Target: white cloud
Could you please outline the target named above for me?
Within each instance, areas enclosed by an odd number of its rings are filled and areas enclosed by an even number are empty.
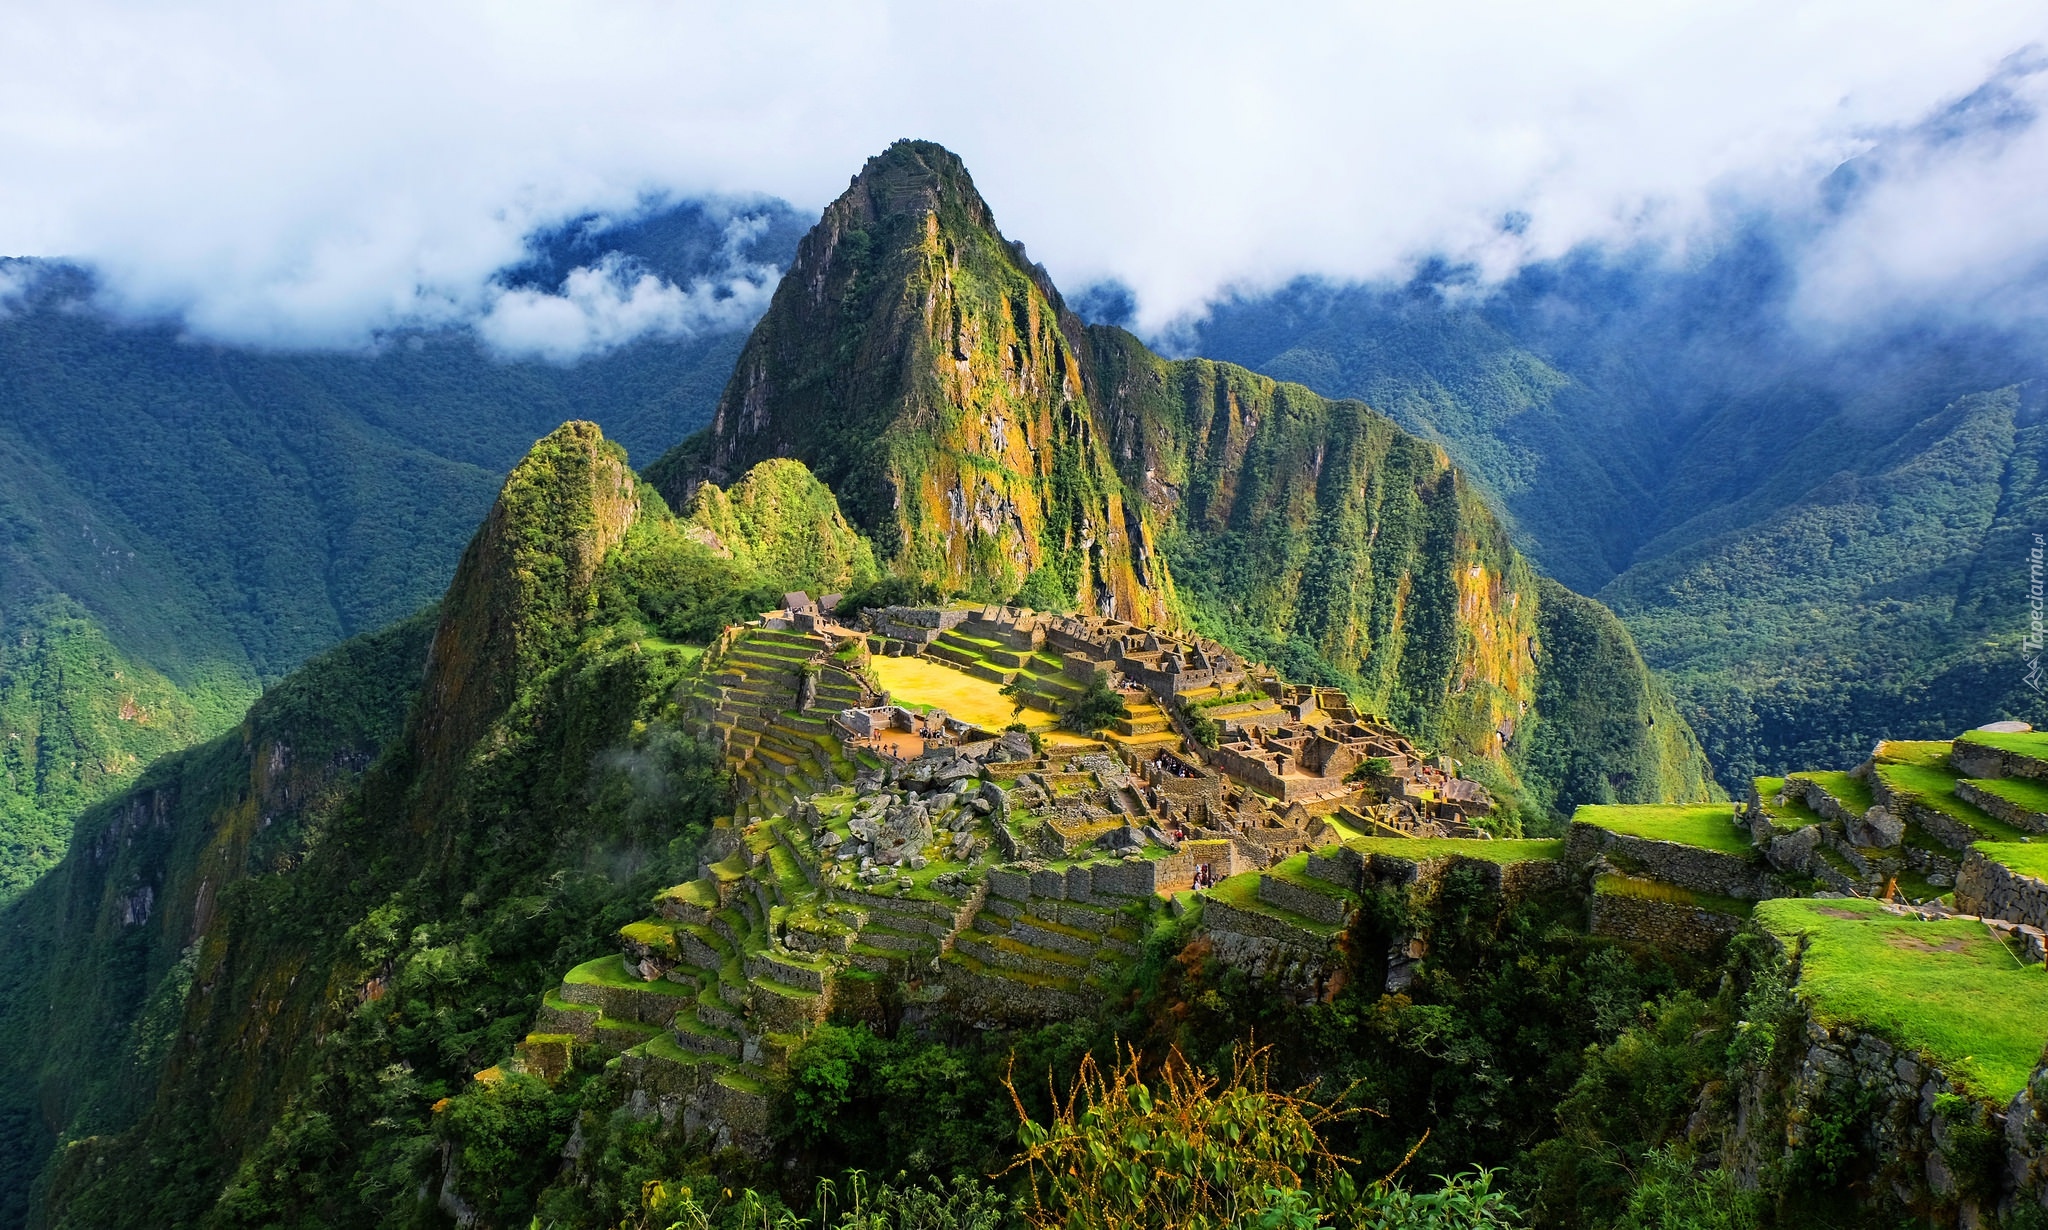
[[[570,271],[560,294],[524,288],[496,288],[476,324],[478,334],[497,352],[513,358],[536,357],[559,363],[606,351],[645,336],[680,338],[748,325],[766,309],[778,276],[774,266],[746,264],[738,256],[741,243],[760,227],[738,219],[728,227],[725,270],[682,289],[610,252],[597,263]]]
[[[1729,200],[1790,200],[1831,166],[1973,88],[2020,46],[2048,39],[2048,12],[2022,0],[1891,3],[1584,0],[1295,6],[938,2],[739,5],[623,0],[587,5],[130,3],[123,0],[17,0],[0,31],[0,252],[83,257],[100,267],[110,303],[128,312],[180,314],[200,334],[280,345],[356,345],[391,327],[472,320],[540,353],[569,354],[547,331],[603,345],[634,322],[706,319],[695,288],[660,288],[595,269],[556,304],[508,295],[490,281],[533,228],[593,209],[624,209],[647,193],[770,193],[816,208],[871,154],[899,135],[942,140],[966,158],[1003,224],[1067,285],[1117,275],[1139,293],[1142,325],[1159,326],[1229,285],[1264,286],[1304,272],[1344,278],[1397,275],[1426,253],[1445,252],[1497,271],[1592,240],[1681,239],[1710,225]],[[1940,280],[1886,266],[1896,234],[1941,231],[1955,246],[1915,245],[1916,259],[1974,276],[2042,243],[2031,199],[2045,155],[2038,135],[1897,180],[1861,204],[1878,284],[1914,294]],[[1498,225],[1513,210],[1529,215],[1519,235]]]

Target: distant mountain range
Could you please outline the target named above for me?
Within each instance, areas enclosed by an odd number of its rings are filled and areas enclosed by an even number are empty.
[[[1615,264],[1587,257],[1530,269],[1482,300],[1442,271],[1402,288],[1338,288],[1309,283],[1220,306],[1185,339],[1191,348],[1335,395],[1359,397],[1450,450],[1512,517],[1517,542],[1560,581],[1605,600],[1634,632],[1648,661],[1666,676],[1727,785],[1803,763],[1856,764],[1880,735],[1927,737],[2003,717],[2048,721],[2048,705],[2027,681],[2028,551],[2048,525],[2040,339],[1984,326],[1924,321],[1846,337],[1817,338],[1787,323],[1791,275],[1781,249],[1760,231],[1681,272],[1646,259]]]
[[[10,260],[4,270],[27,290],[0,310],[0,733],[0,901],[12,896],[61,854],[78,810],[131,780],[150,759],[229,728],[259,691],[321,650],[414,612],[437,596],[506,471],[537,438],[568,418],[592,418],[647,458],[706,421],[751,320],[683,339],[646,339],[572,365],[498,358],[465,329],[389,336],[372,354],[278,353],[192,341],[174,323],[122,324],[91,308],[92,276],[70,265]],[[559,292],[569,272],[611,258],[684,285],[721,269],[735,216],[744,222],[744,257],[779,269],[807,222],[779,202],[715,208],[691,201],[617,224],[587,218],[534,239],[530,259],[504,274],[508,286]]]

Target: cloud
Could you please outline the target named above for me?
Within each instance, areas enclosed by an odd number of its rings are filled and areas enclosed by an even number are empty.
[[[2048,320],[2048,166],[2048,56],[2033,48],[2010,59],[1982,86],[1912,126],[1887,135],[1865,154],[1844,164],[1824,187],[1810,237],[1797,249],[1798,287],[1791,306],[1794,320],[1810,325],[1844,325],[1937,304],[1948,313],[2006,323]]]
[[[612,349],[643,337],[689,338],[708,332],[746,327],[766,309],[780,272],[773,266],[746,262],[742,254],[746,242],[766,224],[761,218],[737,218],[728,225],[721,272],[681,288],[614,251],[594,264],[570,270],[558,294],[524,287],[494,286],[475,326],[480,337],[497,352],[512,358],[539,358],[560,363]]]
[[[901,135],[939,139],[965,156],[1003,225],[1066,285],[1117,280],[1135,292],[1138,324],[1149,329],[1197,309],[1222,288],[1271,286],[1303,273],[1342,279],[1396,276],[1436,253],[1497,273],[1589,242],[1686,244],[1737,202],[1791,202],[1844,158],[1867,152],[1990,78],[2017,49],[2048,39],[2048,15],[2031,3],[1592,2],[1296,5],[889,3],[746,5],[630,0],[540,7],[483,3],[138,4],[125,0],[17,0],[0,30],[0,253],[84,258],[98,270],[104,304],[125,314],[174,314],[201,335],[278,346],[362,346],[386,329],[468,323],[539,354],[614,343],[635,322],[711,321],[722,298],[597,267],[560,295],[522,298],[493,281],[535,230],[656,195],[771,193],[813,210],[831,198],[866,157]],[[2002,252],[2035,250],[2026,203],[2042,142],[2029,135],[1907,165],[1857,207],[1866,248],[1915,229],[1943,229],[1954,246],[1912,248],[1938,274],[1952,257],[1970,277],[1997,273]],[[1943,289],[1940,278],[1875,262],[1873,278],[1904,293]]]

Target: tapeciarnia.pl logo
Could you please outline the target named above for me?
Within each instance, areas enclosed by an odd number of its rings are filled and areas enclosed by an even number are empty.
[[[2024,644],[2027,673],[2023,681],[2038,695],[2048,694],[2048,678],[2044,678],[2040,661],[2048,631],[2048,538],[2036,532],[2032,537],[2032,545],[2029,555],[2029,591],[2030,625]]]

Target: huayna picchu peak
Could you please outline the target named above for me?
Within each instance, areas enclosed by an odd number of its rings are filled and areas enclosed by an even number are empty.
[[[739,356],[712,422],[639,472],[594,423],[565,422],[513,466],[437,605],[319,657],[264,694],[235,731],[154,764],[132,789],[84,813],[64,861],[0,915],[0,1142],[0,1212],[32,1226],[758,1227],[902,1227],[1662,1225],[1638,1195],[1806,1225],[1815,1200],[1984,1225],[2048,1191],[2048,1016],[1972,1024],[1965,1007],[1993,995],[2047,1012],[2048,867],[2027,852],[2048,826],[2048,737],[2009,727],[1877,748],[1863,765],[1760,780],[1740,803],[1718,791],[1697,740],[1610,611],[1538,574],[1445,451],[1373,410],[1223,363],[1162,359],[1126,330],[1083,323],[995,223],[958,158],[932,143],[900,142],[870,161],[807,236]],[[1156,1214],[1175,1191],[1214,1215]]]

